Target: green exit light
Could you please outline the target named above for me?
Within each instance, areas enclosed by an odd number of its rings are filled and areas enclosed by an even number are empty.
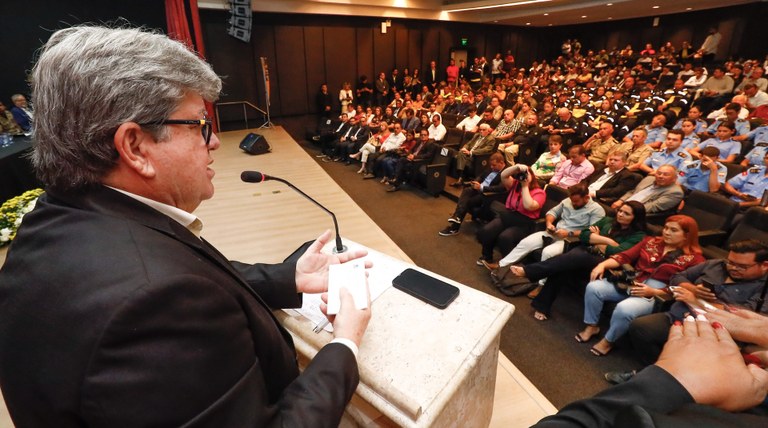
[[[461,38],[461,46],[467,46],[468,44],[468,38]]]

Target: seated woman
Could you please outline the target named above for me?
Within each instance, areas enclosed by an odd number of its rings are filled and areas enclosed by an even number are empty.
[[[693,218],[683,215],[674,215],[667,218],[661,236],[655,237],[648,237],[628,250],[615,255],[598,264],[592,271],[585,295],[585,307],[584,320],[586,328],[574,336],[577,342],[586,343],[601,331],[597,324],[605,301],[619,302],[612,315],[609,328],[605,335],[590,351],[597,356],[606,355],[620,337],[626,333],[632,320],[640,316],[650,314],[653,310],[656,296],[670,296],[667,286],[669,279],[675,274],[704,261],[698,242],[698,225]],[[604,278],[605,270],[618,268],[626,263],[634,268],[637,274],[632,284],[625,290]]]
[[[735,131],[735,127],[734,122],[726,120],[717,125],[716,136],[700,143],[697,148],[693,149],[690,153],[695,157],[700,158],[702,149],[709,146],[717,147],[720,151],[720,158],[716,160],[722,162],[733,163],[740,153],[742,144],[732,139]]]
[[[360,159],[362,163],[361,168],[356,172],[361,175],[366,169],[366,165],[370,154],[375,153],[380,145],[388,138],[391,132],[386,122],[381,122],[379,125],[379,132],[373,135],[360,149],[357,153],[349,155],[350,158],[355,159]]]
[[[535,309],[534,318],[541,321],[546,320],[550,315],[551,307],[560,291],[566,286],[585,283],[589,277],[589,273],[595,266],[609,257],[633,247],[645,237],[645,207],[641,202],[629,201],[618,210],[615,218],[605,217],[580,233],[579,238],[584,245],[578,246],[563,254],[538,263],[529,264],[523,267],[511,266],[509,272],[516,276],[525,277],[534,282],[544,278],[548,278],[546,283],[530,304]]]
[[[546,199],[546,195],[539,185],[535,175],[527,166],[519,164],[505,169],[501,172],[502,181],[509,190],[505,205],[506,209],[491,221],[478,230],[477,237],[482,246],[482,255],[475,264],[483,266],[483,261],[492,263],[495,244],[501,239],[511,244],[510,248],[502,249],[505,254],[513,248],[518,242],[532,231],[535,220],[539,218],[540,212]],[[524,180],[517,180],[525,176]]]

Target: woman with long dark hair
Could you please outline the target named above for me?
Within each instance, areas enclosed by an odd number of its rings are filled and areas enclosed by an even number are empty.
[[[605,217],[580,233],[579,238],[582,244],[563,254],[538,263],[529,264],[522,267],[512,265],[509,272],[516,276],[525,277],[534,282],[547,278],[546,282],[531,303],[535,311],[534,318],[541,321],[546,320],[550,315],[551,307],[559,293],[564,287],[588,282],[590,271],[606,258],[631,248],[646,236],[645,209],[642,203],[635,201],[629,201],[618,210],[615,218]]]
[[[610,351],[617,340],[627,332],[629,325],[635,318],[652,313],[656,297],[672,297],[667,287],[670,279],[673,275],[704,261],[698,242],[698,225],[694,219],[685,215],[674,215],[667,218],[661,236],[647,237],[641,242],[629,249],[613,256],[600,263],[592,270],[585,294],[584,330],[576,334],[575,339],[579,342],[587,342],[600,332],[598,321],[605,302],[618,302],[610,320],[610,326],[604,337],[591,349],[592,355],[603,356]],[[636,273],[636,277],[622,288],[620,280],[610,280],[604,277],[607,271],[619,268],[625,265],[631,265]]]

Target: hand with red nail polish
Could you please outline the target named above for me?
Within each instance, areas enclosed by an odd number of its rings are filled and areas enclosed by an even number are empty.
[[[708,322],[706,318],[713,319],[712,312],[694,321],[688,319],[680,325],[676,324],[670,329],[669,338],[656,365],[670,373],[689,393],[697,403],[713,406],[728,411],[741,411],[755,406],[761,403],[768,393],[768,372],[752,364],[747,366],[738,347],[729,333],[718,320],[720,326],[716,327]]]

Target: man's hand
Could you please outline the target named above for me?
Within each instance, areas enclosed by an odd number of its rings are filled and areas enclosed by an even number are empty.
[[[553,233],[555,236],[561,239],[562,239],[566,238],[569,234],[569,231],[562,229],[555,229]]]
[[[683,302],[690,305],[699,306],[698,302],[696,300],[696,295],[691,291],[685,288],[681,287],[676,287],[673,292],[673,295],[676,301]]]
[[[479,191],[481,188],[481,183],[480,183],[476,181],[471,181],[470,184],[473,189]]]
[[[713,171],[717,172],[718,166],[714,160],[706,156],[702,155],[701,159],[701,163],[704,167],[710,169],[708,170]]]
[[[683,323],[675,323],[670,330],[669,338],[656,365],[668,372],[686,389],[697,403],[716,407],[728,411],[740,411],[756,406],[764,400],[768,391],[768,372],[754,365],[746,366],[737,346],[726,329],[719,323],[711,324],[701,315],[696,320],[688,316]]]
[[[372,314],[371,310],[370,291],[366,280],[365,286],[368,297],[368,304],[366,309],[356,309],[352,294],[347,289],[342,287],[340,290],[340,298],[341,302],[338,314],[330,316],[327,315],[327,292],[320,296],[323,302],[320,306],[321,311],[326,315],[333,326],[333,333],[335,338],[342,338],[352,340],[359,347]]]
[[[327,291],[328,287],[328,265],[341,263],[367,256],[367,250],[362,250],[350,251],[340,254],[324,254],[319,251],[331,240],[332,234],[330,230],[326,230],[306,251],[297,261],[296,266],[296,284],[297,292],[304,293],[322,293]],[[366,260],[365,267],[368,268],[372,267],[372,262]]]

